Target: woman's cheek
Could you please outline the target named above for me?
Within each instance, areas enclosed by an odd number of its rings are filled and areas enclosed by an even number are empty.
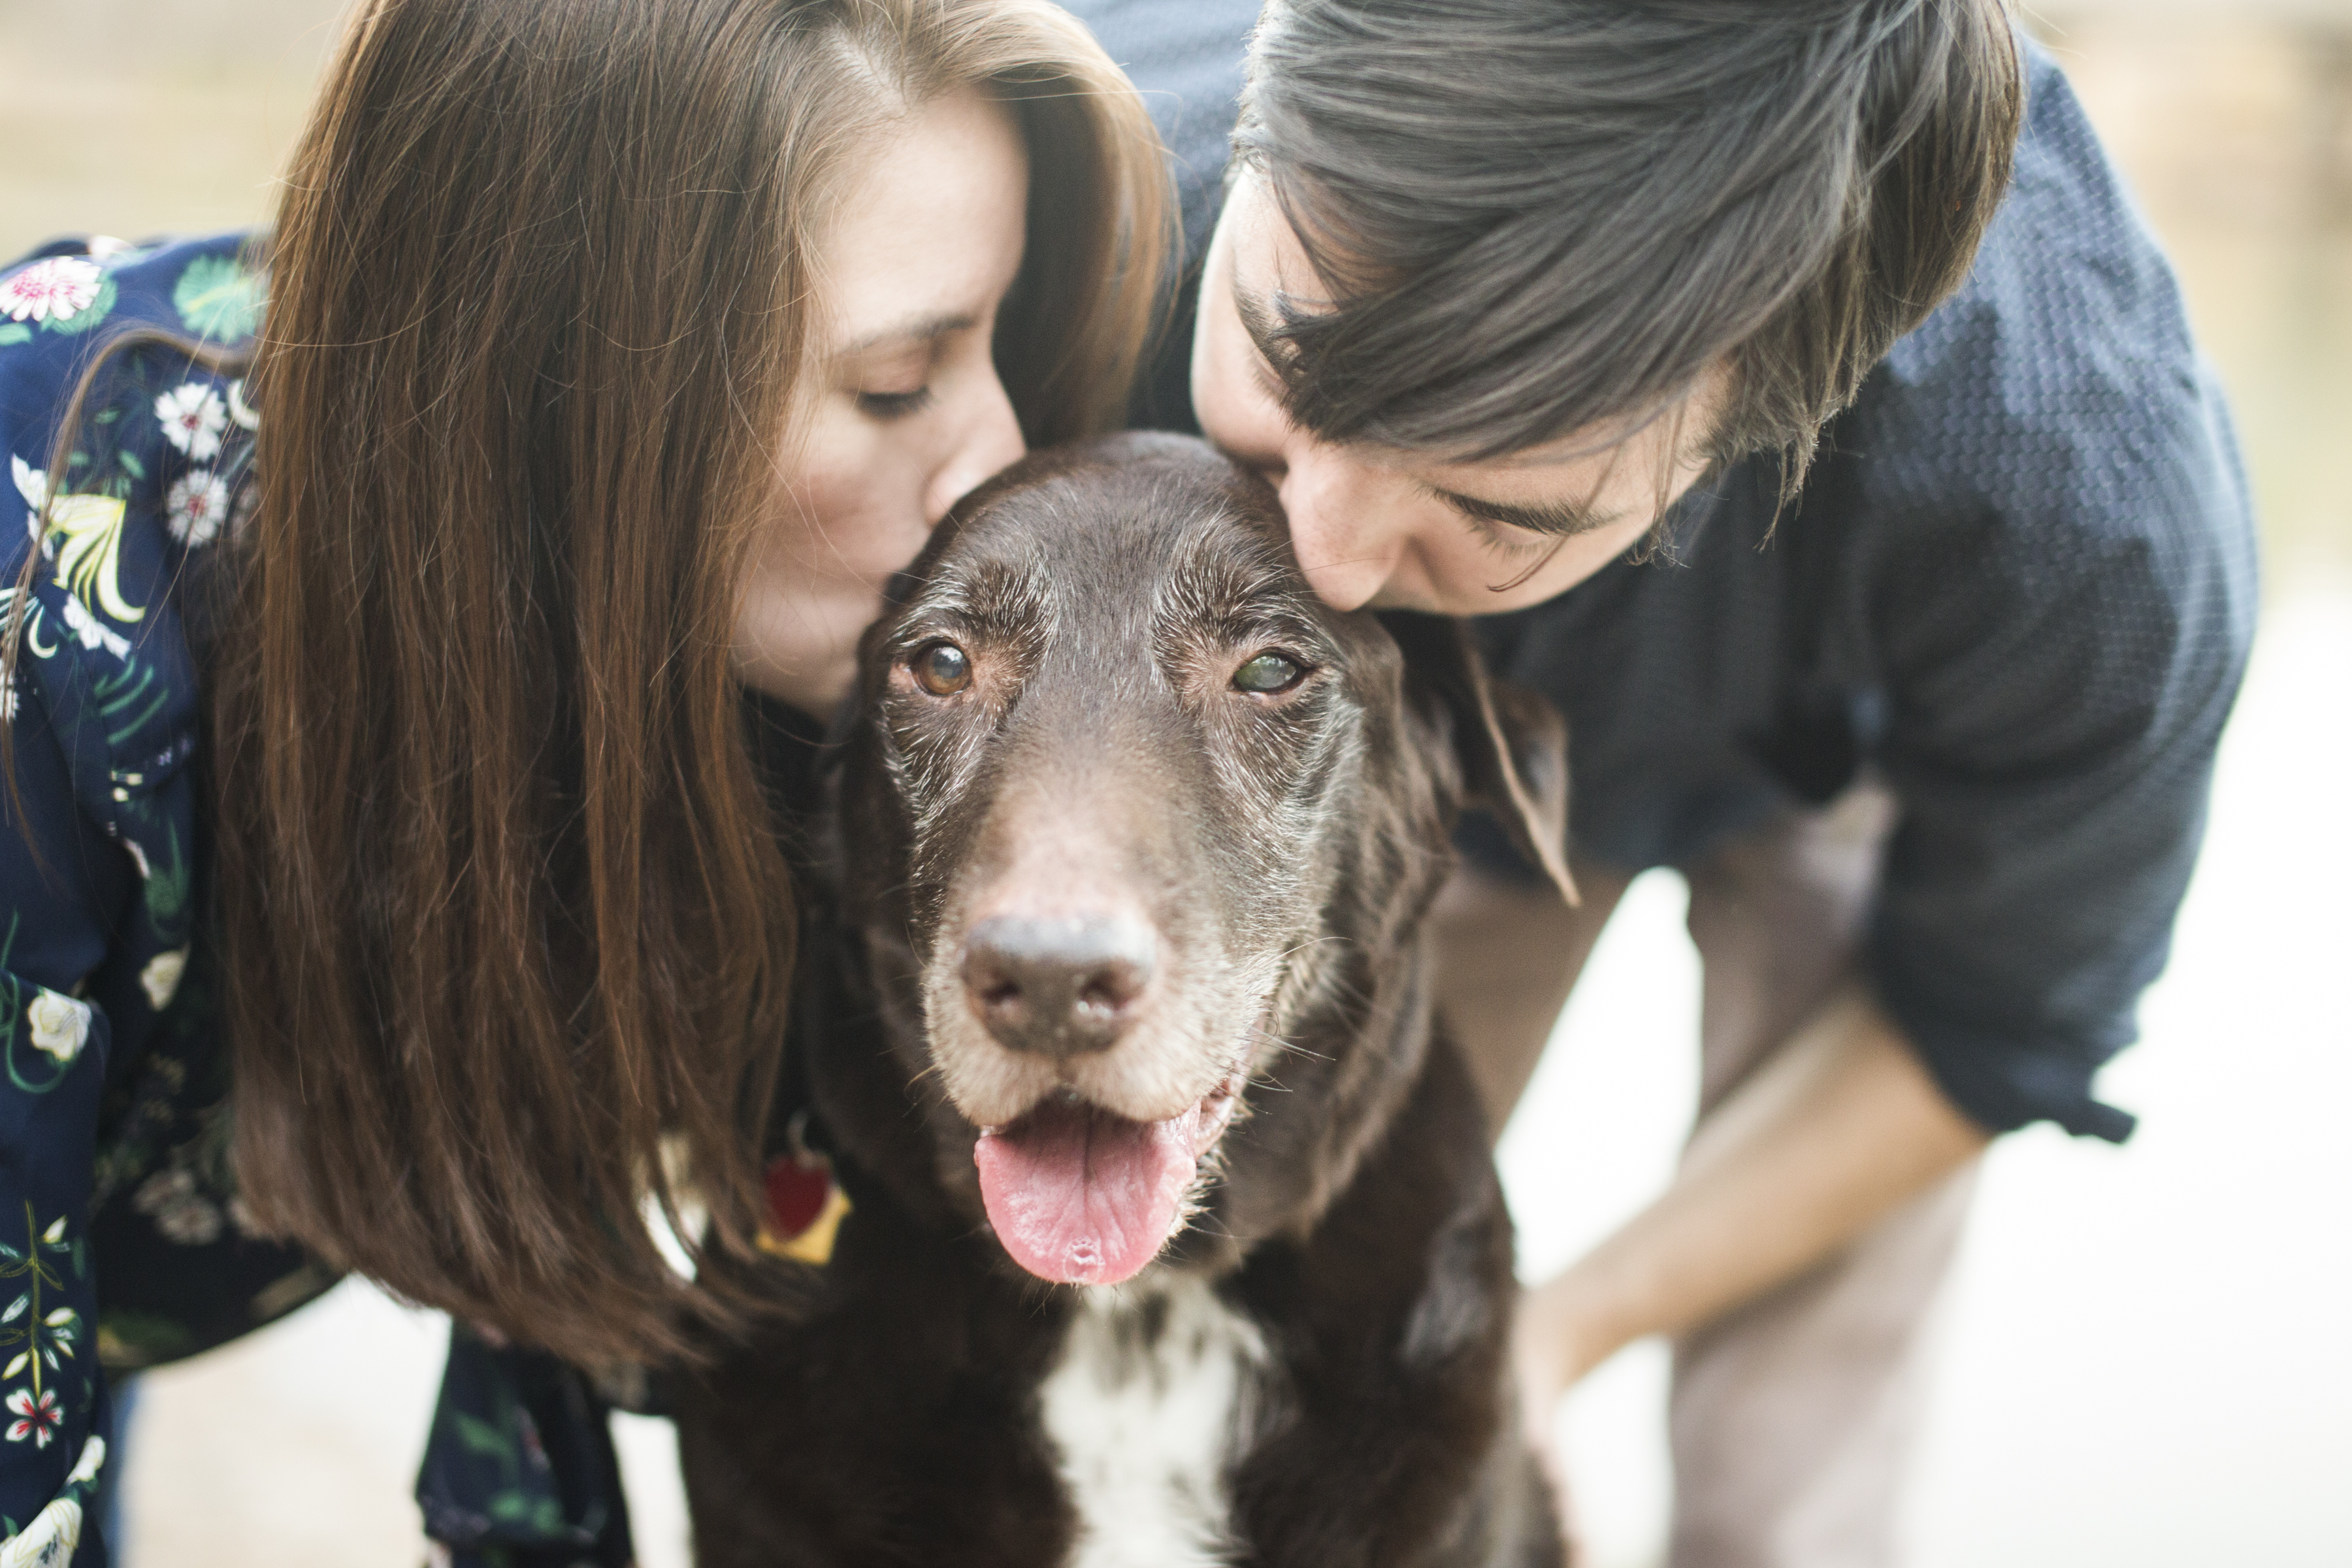
[[[878,606],[880,592],[893,574],[910,563],[929,536],[923,500],[938,455],[925,450],[926,420],[880,424],[850,409],[829,410],[812,430],[804,459],[788,488],[786,506],[779,522],[792,535],[784,549],[806,584],[835,597],[852,594]]]
[[[845,486],[833,512],[837,523],[828,531],[839,559],[866,580],[877,598],[888,577],[911,563],[929,535],[922,510],[925,472],[903,460],[875,465],[853,489]]]

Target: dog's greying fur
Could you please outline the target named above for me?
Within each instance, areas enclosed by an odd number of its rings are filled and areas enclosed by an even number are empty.
[[[1565,777],[1556,719],[1488,688],[1458,627],[1423,617],[1336,614],[1299,577],[1271,490],[1194,441],[1131,436],[1027,460],[960,506],[868,638],[836,812],[837,908],[813,920],[840,948],[809,954],[800,1038],[809,1097],[856,1205],[826,1269],[776,1266],[784,1319],[687,1384],[677,1414],[700,1557],[706,1564],[1483,1564],[1557,1563],[1549,1512],[1508,1408],[1509,1232],[1467,1072],[1432,1023],[1420,924],[1451,863],[1450,826],[1467,792],[1491,801],[1534,854],[1557,868]],[[1190,1220],[1133,1284],[1085,1290],[1041,1284],[992,1236],[972,1159],[981,1131],[1068,1107],[1141,1123],[1234,1106],[1186,1199]],[[1137,926],[1150,936],[1084,1047],[992,1024],[968,961],[988,921],[1048,919]],[[1234,672],[1270,649],[1304,673],[1280,691],[1241,688]],[[927,686],[916,667],[944,642],[970,664]]]

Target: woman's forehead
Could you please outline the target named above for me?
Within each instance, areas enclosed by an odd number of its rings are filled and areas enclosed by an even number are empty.
[[[852,168],[819,254],[833,321],[830,347],[836,355],[873,353],[921,344],[944,331],[980,323],[1008,288],[1021,265],[1026,225],[1028,160],[1017,121],[1009,107],[968,88],[932,99],[898,124]]]

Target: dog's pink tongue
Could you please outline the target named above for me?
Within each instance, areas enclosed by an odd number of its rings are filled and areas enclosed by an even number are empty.
[[[1057,1282],[1108,1286],[1129,1279],[1153,1259],[1173,1228],[1180,1202],[1197,1168],[1194,1137],[1199,1110],[1157,1124],[1132,1121],[1079,1104],[1055,1100],[1034,1109],[1007,1129],[982,1133],[974,1151],[983,1202],[999,1240],[1016,1262],[1037,1277]]]

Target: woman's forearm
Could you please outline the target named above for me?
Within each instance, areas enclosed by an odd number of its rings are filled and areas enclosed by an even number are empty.
[[[1856,986],[1824,1006],[1702,1123],[1667,1191],[1578,1262],[1531,1293],[1522,1311],[1521,1354],[1538,1397],[1556,1394],[1623,1345],[1649,1334],[1686,1332],[1796,1277],[1982,1151],[1989,1135],[1950,1105],[1890,1020]]]

